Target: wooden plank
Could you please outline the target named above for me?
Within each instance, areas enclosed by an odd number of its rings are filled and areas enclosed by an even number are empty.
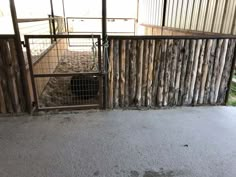
[[[154,60],[156,64],[155,65],[153,78],[152,95],[152,106],[156,106],[157,102],[157,92],[159,81],[160,64],[161,60],[161,42],[160,40],[156,40],[155,55]]]
[[[125,100],[125,105],[123,106],[128,107],[129,105],[129,96],[130,98],[129,87],[130,83],[129,74],[130,71],[129,70],[130,57],[130,53],[132,49],[131,48],[131,40],[127,40],[126,43],[126,49],[125,64],[125,98],[124,102]]]
[[[210,104],[214,104],[216,103],[215,99],[216,83],[216,77],[217,79],[219,72],[218,74],[219,67],[219,63],[221,51],[221,48],[223,43],[223,39],[219,39],[221,40],[218,40],[216,51],[216,55],[215,58],[213,71],[211,83],[210,92]]]
[[[142,92],[141,94],[142,88],[142,78],[143,62],[143,56],[144,44],[144,40],[139,40],[138,43],[138,55],[137,70],[137,88],[136,101],[135,101],[137,106],[141,106],[141,96]]]
[[[180,91],[179,96],[178,105],[182,105],[184,104],[185,96],[186,98],[185,93],[185,83],[187,72],[186,74],[187,68],[188,60],[190,52],[190,40],[186,40],[185,43],[184,49],[182,51],[183,55],[184,55],[181,73],[180,86]]]
[[[198,65],[200,57],[198,56],[200,56],[200,52],[202,45],[202,40],[198,40],[197,43],[197,44],[194,56],[193,66],[191,76],[191,78],[190,83],[191,81],[189,93],[188,104],[191,104],[192,102],[193,97],[194,93],[195,84],[198,70]]]
[[[113,92],[114,98],[114,108],[118,108],[119,104],[119,40],[115,40],[114,43],[114,59],[113,63],[114,71],[114,94]]]
[[[132,51],[130,53],[131,57],[130,55],[130,102],[132,105],[135,104],[136,88],[136,83],[137,65],[136,67],[137,61],[136,62],[137,58],[137,42],[136,40],[132,40]]]
[[[216,53],[217,40],[213,40],[211,49],[210,54],[209,66],[207,79],[206,84],[204,95],[204,104],[209,104],[210,102],[210,95],[211,85],[213,72],[214,64]]]
[[[125,57],[126,45],[126,41],[124,40],[122,40],[120,44],[121,45],[120,50],[120,106],[123,107],[124,107],[124,103],[125,91]]]
[[[157,104],[159,107],[163,106],[163,98],[164,84],[165,68],[166,57],[167,49],[168,40],[162,40],[161,43],[161,56],[160,69],[159,82],[158,87],[157,100]]]
[[[180,45],[179,43],[178,50],[179,56],[177,62],[176,76],[175,87],[175,99],[174,103],[177,105],[179,104],[178,100],[180,91],[180,85],[181,77],[181,73],[183,62],[185,52],[184,43],[185,45],[185,40],[180,40]]]
[[[205,89],[207,78],[207,77],[209,66],[210,57],[212,44],[213,41],[211,39],[207,41],[206,52],[205,50],[205,55],[203,63],[201,83],[201,86],[199,96],[198,102],[199,104],[203,104],[204,96]]]
[[[168,101],[170,106],[176,105],[175,100],[174,93],[175,95],[175,85],[177,70],[177,63],[180,51],[179,50],[180,40],[174,40],[173,42],[173,46],[171,56],[171,63],[170,78],[169,95]]]
[[[152,96],[152,89],[153,73],[153,65],[155,50],[155,40],[151,40],[150,43],[149,49],[148,64],[148,77],[147,92],[147,105],[148,107],[151,106]]]
[[[203,40],[202,43],[200,54],[198,65],[196,80],[194,91],[193,102],[194,105],[196,105],[198,101],[200,89],[201,84],[202,80],[201,81],[202,77],[202,73],[203,61],[205,56],[205,52],[206,40]]]
[[[114,79],[114,75],[113,71],[114,73],[113,63],[114,57],[113,53],[114,51],[114,40],[110,40],[109,53],[109,60],[108,75],[108,82],[109,86],[108,84],[109,88],[108,90],[109,92],[108,100],[109,108],[111,108],[112,110],[113,106],[113,94],[114,82],[113,84]]]
[[[149,48],[149,40],[145,40],[144,43],[144,50],[143,65],[142,83],[142,106],[146,106],[146,102],[147,88],[147,80],[148,68],[148,64]]]
[[[219,66],[217,74],[215,89],[215,94],[214,103],[216,103],[217,102],[219,90],[222,76],[224,68],[225,62],[228,46],[229,39],[224,39],[222,46],[219,62]]]
[[[186,73],[186,77],[184,89],[185,90],[184,93],[184,104],[188,105],[189,103],[189,97],[191,85],[191,82],[192,84],[191,80],[193,69],[193,65],[195,53],[196,44],[196,40],[191,40],[190,50],[190,54],[187,67]]]
[[[230,78],[231,68],[233,63],[233,58],[236,57],[235,55],[234,57],[235,52],[236,48],[235,50],[236,41],[235,39],[231,39],[229,42],[226,58],[226,62],[224,68],[224,70],[222,76],[220,87],[218,95],[218,98],[217,103],[220,104],[225,104],[226,94],[229,88],[228,87],[228,83]]]

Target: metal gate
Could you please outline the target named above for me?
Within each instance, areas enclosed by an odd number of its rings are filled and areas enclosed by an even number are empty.
[[[101,40],[99,35],[25,35],[25,41],[27,52],[28,62],[31,79],[34,98],[34,103],[37,110],[58,109],[70,109],[101,108],[103,104],[103,80],[101,60]]]

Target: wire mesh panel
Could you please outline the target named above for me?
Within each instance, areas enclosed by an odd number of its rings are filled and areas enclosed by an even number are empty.
[[[73,106],[83,107],[84,106],[97,106],[101,105],[102,92],[101,57],[100,36],[80,35],[59,35],[51,36],[47,35],[33,36],[26,36],[26,45],[33,86],[36,105],[39,109],[49,108],[61,108]],[[69,41],[73,41],[74,45],[70,45]]]

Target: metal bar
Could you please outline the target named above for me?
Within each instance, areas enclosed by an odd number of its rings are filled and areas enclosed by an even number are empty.
[[[56,38],[54,37],[59,38],[97,38],[101,36],[99,35],[67,35],[62,34],[58,35],[24,35],[28,38]]]
[[[0,39],[15,39],[15,35],[0,35]]]
[[[37,78],[42,77],[59,77],[74,76],[101,76],[104,74],[97,72],[87,72],[82,73],[56,73],[48,74],[50,73],[46,74],[33,74],[33,77]]]
[[[28,18],[26,19],[17,19],[17,22],[20,23],[35,22],[41,21],[45,21],[52,20],[53,18]],[[63,18],[61,17],[53,17],[55,18],[54,19],[58,19]]]
[[[51,15],[53,19],[52,18],[53,31],[54,36],[56,33],[55,24],[54,13],[53,4],[53,0],[50,0],[51,14]]]
[[[102,108],[107,108],[104,106],[106,106],[104,102],[105,102],[106,95],[104,94],[103,85],[103,79],[105,78],[101,77],[99,79],[99,100],[101,108],[104,107]],[[100,75],[103,76],[103,73],[102,75],[100,74],[104,72],[102,72],[102,61],[101,48],[102,50],[101,45],[101,39],[99,35],[98,42],[98,68]]]
[[[206,15],[205,13],[204,19],[203,32],[205,31],[206,24],[206,20],[209,12],[208,7],[209,9],[209,0],[207,0],[206,11]]]
[[[64,20],[65,32],[67,31],[66,19],[65,6],[64,0],[62,0],[63,12]]]
[[[36,86],[34,78],[33,67],[31,55],[30,50],[29,39],[26,35],[25,38],[25,43],[27,55],[29,67],[31,82],[33,91],[34,101],[36,107],[36,111],[38,108],[38,99],[36,90]]]
[[[225,0],[224,8],[222,20],[221,22],[221,26],[220,33],[224,32],[223,31],[224,24],[226,16],[226,12],[228,4],[229,1],[227,0]]]
[[[211,32],[213,32],[213,30],[216,18],[216,13],[218,5],[218,2],[220,1],[216,0],[216,2],[214,8],[213,20],[212,21]]]
[[[133,39],[137,40],[146,39],[154,39],[152,40],[157,39],[236,39],[236,36],[230,35],[231,36],[225,35],[206,35],[202,36],[198,35],[200,36],[108,36],[108,38],[109,40],[114,39]]]
[[[95,33],[99,33],[99,34],[103,32],[101,31],[102,32],[98,32],[90,31],[86,32],[82,31],[84,32],[69,32],[73,34],[73,33],[78,34],[79,33],[83,33],[85,34],[90,33],[88,34],[92,33],[94,34]],[[124,34],[130,33],[133,34],[133,32],[108,32],[106,33],[111,33]]]
[[[104,93],[103,91],[104,97],[104,109],[108,108],[107,107],[107,89],[108,91],[107,85],[108,81],[107,83],[108,75],[107,70],[108,66],[107,51],[106,44],[107,46],[107,4],[106,0],[102,0],[102,34],[103,46],[103,50],[104,56],[103,54],[104,68],[104,75],[105,73],[104,80]]]
[[[67,19],[92,19],[90,20],[94,19],[101,20],[103,19],[100,17],[67,17]],[[135,18],[110,18],[108,17],[105,19],[110,20],[117,20],[115,19],[120,20],[135,20]]]
[[[21,44],[21,40],[20,36],[19,27],[17,21],[17,15],[14,0],[10,0],[10,7],[12,19],[14,31],[15,33],[15,44],[17,56],[21,75],[20,75],[22,83],[23,91],[23,95],[25,96],[26,106],[26,111],[29,113],[31,113],[32,107],[31,103],[30,92],[29,88],[27,75],[26,70],[25,62],[22,48]]]
[[[234,53],[234,57],[232,63],[231,69],[230,76],[228,83],[228,88],[226,93],[225,104],[227,104],[229,98],[230,90],[232,83],[232,81],[234,74],[236,63],[236,47],[235,45]]]
[[[166,14],[167,0],[164,0],[163,14],[162,17],[162,23],[161,36],[163,33],[163,27],[165,26]]]
[[[77,105],[63,106],[47,107],[42,107],[38,108],[38,111],[44,111],[55,110],[59,110],[57,109],[62,110],[72,110],[79,109],[77,110],[86,109],[99,108],[99,104],[93,104],[89,105]]]

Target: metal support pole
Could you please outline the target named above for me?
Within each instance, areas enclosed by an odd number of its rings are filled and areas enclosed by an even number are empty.
[[[162,19],[162,24],[161,35],[163,35],[163,28],[165,25],[166,14],[167,0],[164,0],[163,12]]]
[[[65,10],[65,5],[64,0],[62,0],[63,11],[64,21],[65,32],[67,32],[66,18],[66,16],[65,13],[66,15]]]
[[[55,20],[54,17],[55,17],[54,14],[53,4],[53,0],[50,0],[51,12],[52,21],[53,31],[53,35],[56,35]]]
[[[108,84],[107,80],[108,78],[108,60],[107,55],[108,57],[107,48],[107,7],[106,0],[102,0],[102,33],[103,49],[103,53],[104,69],[104,86],[103,103],[104,109],[108,108],[107,107],[107,93],[108,89],[107,88]]]
[[[32,109],[32,104],[30,94],[30,90],[29,88],[27,75],[24,57],[22,48],[21,44],[21,40],[19,28],[17,20],[17,15],[14,0],[10,0],[10,7],[12,19],[15,36],[15,45],[17,53],[17,55],[21,76],[22,85],[23,89],[23,94],[25,97],[26,107],[26,111],[29,113],[31,113]]]

